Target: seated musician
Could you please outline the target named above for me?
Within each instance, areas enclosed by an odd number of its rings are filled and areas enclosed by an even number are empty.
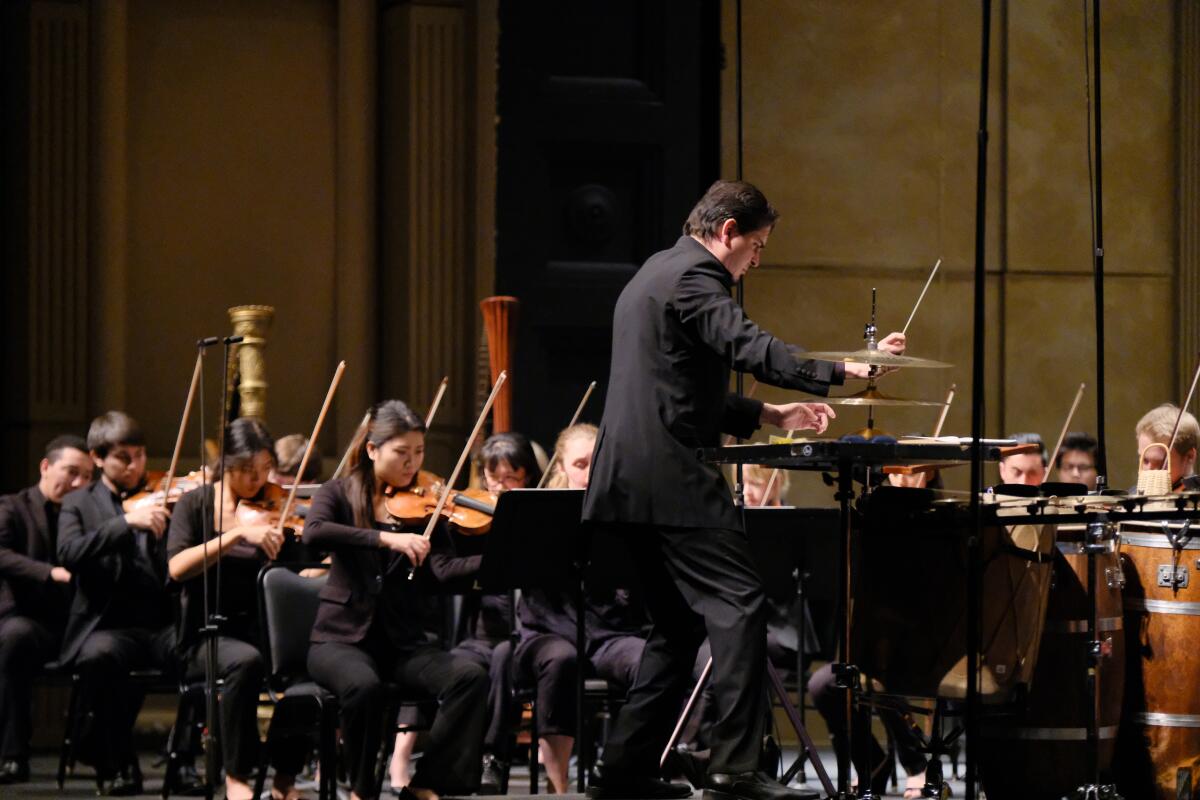
[[[309,484],[320,482],[321,470],[321,461],[317,453],[307,463],[303,477],[297,475],[302,460],[309,443],[308,438],[302,434],[289,434],[276,440],[274,450],[274,463],[269,478],[269,482],[290,487],[298,478],[301,483]]]
[[[146,504],[126,513],[121,501],[142,487],[146,474],[146,452],[142,431],[135,420],[121,411],[110,411],[94,419],[86,442],[100,477],[89,489],[68,494],[59,513],[57,551],[60,563],[75,576],[75,592],[63,640],[61,660],[74,666],[81,676],[82,701],[91,712],[79,749],[80,760],[95,766],[101,795],[141,795],[142,780],[131,734],[144,698],[143,690],[129,681],[130,670],[154,668],[173,673],[175,637],[173,617],[174,600],[166,589],[166,552],[163,540],[169,520],[169,510],[157,504]]]
[[[1191,491],[1200,490],[1200,478],[1194,474],[1197,454],[1197,444],[1200,439],[1200,428],[1194,415],[1187,411],[1179,418],[1180,408],[1172,404],[1163,404],[1146,413],[1138,422],[1135,429],[1138,451],[1142,456],[1141,470],[1164,470],[1165,448],[1161,447],[1146,448],[1153,444],[1169,445],[1178,418],[1179,424],[1170,459],[1170,478],[1173,491]]]
[[[401,797],[435,800],[442,793],[466,794],[478,788],[486,711],[487,673],[470,660],[427,643],[417,611],[419,595],[430,582],[444,583],[473,576],[479,558],[455,559],[441,524],[430,541],[417,530],[394,524],[386,507],[387,491],[410,487],[422,466],[425,449],[425,428],[421,419],[399,400],[387,400],[372,408],[366,425],[355,436],[347,476],[325,483],[315,496],[305,526],[305,539],[311,547],[332,552],[332,563],[312,633],[308,662],[311,678],[338,695],[347,765],[354,800],[371,800],[379,795],[375,766],[380,749],[386,703],[385,683],[395,683],[403,691],[429,694],[437,700],[438,708],[425,751],[408,786],[399,791]]]
[[[907,775],[903,797],[910,800],[923,797],[927,760],[921,749],[921,742],[904,715],[894,709],[879,709],[878,715],[894,741],[898,758]],[[870,775],[871,789],[881,796],[885,793],[891,770],[886,753],[877,740],[871,727],[871,711],[864,707],[856,708],[852,720],[852,740],[855,746],[851,759],[859,776]],[[814,705],[826,722],[835,751],[840,754],[844,751],[846,735],[844,689],[837,687],[831,665],[825,665],[814,673],[807,685]],[[888,474],[888,484],[894,487],[916,489],[940,487],[941,480],[938,472],[917,471],[910,474]]]
[[[1089,434],[1078,432],[1071,432],[1064,437],[1062,446],[1056,460],[1055,466],[1057,467],[1060,480],[1067,482],[1080,483],[1086,485],[1089,491],[1095,491],[1098,474],[1096,464],[1097,440]]]
[[[77,436],[66,435],[50,440],[39,466],[40,476],[36,485],[0,498],[0,786],[29,781],[30,740],[32,733],[31,698],[33,678],[44,664],[57,658],[70,597],[71,573],[59,564],[56,552],[57,520],[65,495],[89,484],[94,469],[84,441]]]
[[[514,615],[509,594],[486,593],[470,598],[466,616],[473,628],[473,635],[460,642],[452,652],[471,660],[489,672],[488,719],[483,744],[481,793],[492,794],[505,792],[511,755],[512,735],[517,725],[512,700],[512,620]],[[529,440],[521,434],[509,432],[492,435],[480,448],[479,459],[484,486],[489,491],[500,493],[508,489],[536,486],[543,474]]]
[[[1023,445],[1038,445],[1038,452],[1007,455],[1001,458],[998,465],[1001,484],[1019,484],[1038,486],[1045,480],[1048,455],[1042,438],[1037,433],[1016,433],[1007,437]]]
[[[216,465],[215,482],[182,495],[174,509],[167,538],[168,570],[173,581],[183,584],[183,614],[179,645],[188,681],[204,680],[206,652],[201,630],[205,624],[205,609],[224,618],[217,642],[217,676],[220,681],[220,727],[227,800],[247,800],[253,796],[250,777],[259,763],[257,717],[258,698],[265,675],[264,660],[257,646],[261,639],[258,627],[257,576],[264,563],[278,556],[284,539],[274,525],[256,521],[239,521],[238,503],[262,496],[274,458],[273,442],[266,428],[255,419],[239,418],[227,426],[223,461]],[[278,800],[298,798],[294,778],[304,764],[306,742],[284,742],[272,755],[275,771],[271,796]],[[219,543],[205,544],[216,536],[219,524],[225,532]],[[208,570],[206,607],[204,572]],[[223,507],[215,506],[215,498],[220,496]]]
[[[573,597],[568,592],[534,589],[524,592],[517,608],[522,630],[515,654],[517,685],[536,685],[540,754],[554,793],[568,792],[568,768],[578,723],[576,702],[579,659],[576,648],[576,610]],[[628,587],[593,583],[585,599],[584,618],[586,661],[597,676],[626,688],[632,687],[645,644],[644,631],[649,622],[637,594]],[[578,424],[561,432],[555,445],[556,467],[547,485],[551,488],[586,489],[597,428],[589,424]],[[505,464],[485,459],[485,473],[490,483]]]

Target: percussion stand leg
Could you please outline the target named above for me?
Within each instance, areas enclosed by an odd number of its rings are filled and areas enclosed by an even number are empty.
[[[1088,782],[1075,790],[1075,800],[1122,800],[1114,784],[1101,784],[1099,770],[1099,724],[1100,684],[1098,672],[1103,659],[1112,656],[1112,640],[1101,641],[1098,629],[1098,591],[1096,569],[1096,555],[1106,550],[1112,538],[1111,524],[1105,514],[1099,514],[1094,522],[1089,523],[1084,547],[1087,565],[1087,587],[1089,602],[1089,629],[1092,638],[1086,643],[1087,653],[1086,696],[1090,698],[1088,714],[1087,743]]]
[[[795,762],[781,778],[780,782],[786,786],[795,777],[796,773],[802,771],[806,759],[811,763],[825,792],[831,796],[835,796],[835,788],[817,754],[817,750],[796,709],[789,700],[786,688],[775,666],[768,659],[767,668],[769,681],[777,696],[781,705],[801,744],[802,752]]]
[[[842,624],[841,661],[832,665],[837,685],[845,688],[845,748],[837,753],[838,779],[837,791],[832,800],[850,800],[856,796],[850,789],[851,755],[853,751],[853,710],[855,699],[854,694],[858,685],[858,671],[851,663],[850,632],[851,620],[850,609],[852,588],[851,583],[851,545],[852,531],[851,504],[854,496],[853,485],[853,463],[848,460],[841,460],[838,467],[838,490],[836,495],[839,505],[841,536],[839,580],[840,620]],[[869,776],[862,776],[861,781],[869,793]]]

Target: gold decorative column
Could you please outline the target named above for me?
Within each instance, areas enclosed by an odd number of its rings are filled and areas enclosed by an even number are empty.
[[[263,418],[266,413],[266,396],[268,385],[266,378],[264,351],[267,343],[266,335],[274,315],[274,308],[266,305],[245,305],[229,308],[228,312],[233,325],[233,336],[243,336],[243,341],[237,345],[234,354],[240,375],[238,390],[240,402],[240,416]]]

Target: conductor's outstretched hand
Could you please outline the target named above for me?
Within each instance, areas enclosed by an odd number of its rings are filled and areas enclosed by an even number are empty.
[[[814,403],[795,402],[781,405],[764,404],[760,420],[763,424],[770,424],[780,428],[792,430],[810,430],[821,434],[827,429],[830,420],[836,417],[834,410],[828,405],[823,403]]]
[[[906,347],[906,335],[901,332],[892,332],[878,342],[877,346],[879,350],[891,353],[895,355],[902,355]],[[844,368],[847,377],[864,379],[870,377],[870,368],[867,364],[857,363],[847,363]],[[895,371],[895,367],[876,368],[875,377],[880,377],[885,374]]]

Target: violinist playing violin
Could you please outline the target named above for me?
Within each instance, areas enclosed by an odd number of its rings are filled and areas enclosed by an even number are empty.
[[[415,529],[394,523],[387,507],[390,491],[407,489],[416,480],[425,456],[425,424],[404,402],[389,399],[373,407],[353,443],[347,476],[325,483],[315,496],[304,527],[308,546],[333,553],[329,579],[322,592],[307,663],[311,677],[339,697],[342,731],[353,799],[370,800],[379,796],[375,765],[380,748],[386,701],[384,682],[433,695],[439,704],[426,749],[408,786],[399,791],[400,798],[435,800],[442,793],[467,794],[478,788],[488,679],[484,670],[466,658],[442,650],[425,639],[418,610],[419,593],[433,583],[465,582],[478,570],[479,557],[456,558],[445,532],[437,528],[428,540]]]
[[[145,439],[136,420],[121,411],[110,411],[92,421],[86,443],[101,477],[88,488],[65,496],[59,517],[57,551],[60,564],[74,575],[76,589],[63,640],[60,660],[73,665],[81,677],[81,700],[91,712],[80,742],[79,759],[95,766],[100,794],[115,796],[142,794],[142,778],[132,741],[132,731],[144,698],[143,690],[129,681],[130,670],[155,668],[174,673],[175,630],[172,621],[173,599],[166,589],[166,553],[163,541],[170,515],[166,506],[148,503],[126,512],[121,501],[142,488],[146,473]]]
[[[167,538],[168,569],[172,580],[183,585],[183,608],[179,647],[189,681],[205,678],[205,647],[200,634],[205,624],[204,571],[208,569],[208,610],[223,617],[217,643],[217,671],[222,684],[219,708],[222,752],[228,800],[249,800],[253,794],[250,777],[260,761],[257,722],[258,697],[265,674],[264,659],[258,648],[257,576],[264,562],[278,558],[285,539],[278,526],[257,506],[282,490],[267,480],[274,462],[274,442],[264,425],[253,418],[238,418],[226,428],[224,458],[216,465],[215,482],[184,494],[175,506]],[[275,770],[271,794],[277,800],[293,800],[299,796],[293,784],[307,754],[305,741],[282,741],[271,755]],[[214,540],[224,525],[219,542]],[[213,569],[220,559],[221,570]]]

